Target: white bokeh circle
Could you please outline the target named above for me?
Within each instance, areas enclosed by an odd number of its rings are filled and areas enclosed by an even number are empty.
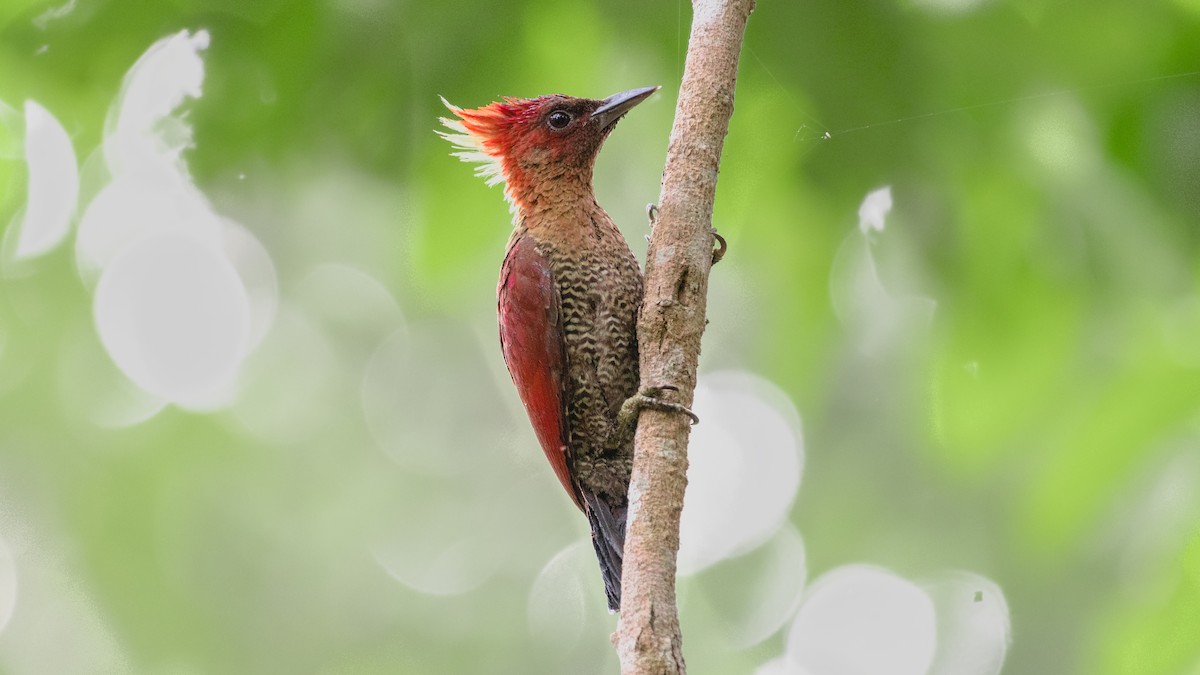
[[[937,625],[934,605],[928,594],[918,586],[882,568],[859,564],[836,568],[816,580],[807,592],[787,637],[787,656],[802,668],[821,675],[926,675],[933,661],[937,639]]]
[[[157,41],[147,49],[126,74],[118,99],[110,113],[105,135],[104,150],[106,160],[115,175],[134,172],[154,172],[179,164],[182,151],[191,145],[191,129],[183,120],[171,115],[186,99],[200,97],[205,73],[201,52],[209,46],[211,36],[204,29],[192,34],[185,30]]]
[[[27,258],[41,255],[56,247],[67,235],[76,207],[79,194],[79,170],[74,148],[68,135],[54,115],[35,101],[30,100],[25,103],[26,130],[25,155],[29,173],[28,194],[15,252],[16,258]]]
[[[722,619],[731,642],[743,648],[758,644],[773,635],[794,616],[804,592],[807,575],[804,543],[798,531],[789,524],[784,524],[768,542],[746,554],[723,562],[711,568],[698,578],[707,590],[708,602]]]
[[[1003,592],[997,584],[986,577],[967,571],[954,571],[942,575],[938,578],[922,585],[933,600],[937,611],[938,629],[938,645],[934,663],[928,675],[998,675],[1002,670],[1011,638],[1011,627],[1009,611]]]
[[[390,534],[376,538],[369,549],[377,564],[394,580],[415,591],[431,596],[450,596],[469,592],[484,584],[496,571],[501,564],[500,556],[493,555],[492,533],[478,530],[478,523],[487,516],[480,513],[481,504],[462,504],[453,497],[444,495],[427,506],[427,512],[422,514],[411,513],[394,520]]]
[[[703,375],[697,387],[693,409],[702,421],[694,430],[689,445],[688,483],[681,520],[679,567],[681,575],[693,574],[722,560],[749,551],[767,541],[786,520],[800,483],[803,459],[802,437],[799,417],[786,395],[768,382],[747,372],[727,371]]]
[[[246,291],[234,267],[220,251],[189,235],[169,232],[144,236],[117,254],[99,280],[95,294],[94,317],[102,341],[111,357],[127,377],[149,392],[180,405],[208,406],[229,388],[247,351],[250,332],[250,307]]]
[[[297,444],[316,437],[337,413],[336,398],[341,391],[338,378],[342,368],[335,346],[326,331],[301,308],[285,303],[276,316],[261,346],[247,358],[240,374],[232,412],[244,428],[261,441],[283,445]]]
[[[552,645],[556,650],[569,651],[580,639],[587,616],[588,604],[585,584],[596,583],[595,560],[591,545],[586,541],[579,541],[566,547],[554,555],[541,570],[531,587],[527,603],[527,617],[530,634],[539,640]]]
[[[215,246],[221,243],[222,225],[200,193],[181,176],[165,173],[119,176],[103,187],[87,206],[81,218],[76,239],[76,259],[81,275],[87,280],[93,279],[120,252],[143,236],[164,231],[182,232]]]
[[[0,633],[2,633],[12,617],[16,607],[18,587],[15,559],[6,541],[0,536]]]
[[[98,427],[114,429],[135,426],[153,417],[166,407],[165,400],[146,391],[131,381],[116,365],[107,353],[94,332],[90,330],[73,330],[65,335],[60,351],[57,376],[59,394],[62,405],[74,415],[82,416]]]
[[[279,290],[275,266],[269,253],[261,242],[244,225],[228,219],[222,219],[221,250],[233,266],[246,290],[250,308],[250,332],[248,349],[254,349],[264,338],[271,327],[277,313],[279,301]]]
[[[786,655],[784,655],[770,660],[762,664],[755,670],[753,675],[811,675]]]

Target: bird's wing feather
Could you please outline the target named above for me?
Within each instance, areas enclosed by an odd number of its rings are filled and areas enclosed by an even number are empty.
[[[503,264],[498,291],[498,309],[501,346],[506,363],[542,448],[556,475],[577,506],[582,506],[577,486],[572,479],[568,446],[569,432],[565,411],[565,380],[567,371],[559,297],[548,260],[536,249],[536,241],[527,234],[516,237],[510,244]]]

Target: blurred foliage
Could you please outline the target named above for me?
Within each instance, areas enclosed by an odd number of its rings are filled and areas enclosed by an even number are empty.
[[[483,187],[432,132],[443,95],[460,106],[557,91],[597,97],[636,86],[664,84],[663,93],[621,123],[597,165],[598,196],[642,254],[645,204],[655,199],[690,22],[687,3],[599,2],[428,3],[375,0],[72,0],[59,18],[43,0],[0,2],[0,100],[18,112],[0,118],[0,223],[14,222],[26,182],[12,127],[26,98],[47,106],[70,133],[85,173],[124,73],[153,41],[186,28],[209,30],[204,96],[189,106],[196,141],[187,163],[220,212],[237,219],[267,245],[276,266],[284,309],[305,341],[286,384],[259,386],[279,425],[308,425],[287,441],[263,432],[238,411],[199,414],[169,408],[141,425],[112,430],[93,423],[76,394],[99,363],[87,289],[77,278],[69,245],[0,279],[0,535],[46,580],[58,651],[81,645],[103,655],[41,671],[12,633],[0,633],[2,672],[258,673],[615,672],[606,637],[614,623],[593,600],[579,644],[561,645],[527,630],[526,595],[542,564],[583,530],[544,468],[493,345],[494,282],[508,229],[501,193]],[[847,561],[872,561],[911,576],[964,567],[993,578],[1007,594],[1015,635],[1004,673],[1181,675],[1200,667],[1200,325],[1200,6],[1195,1],[762,0],[750,22],[714,216],[731,249],[714,274],[704,368],[745,367],[788,392],[803,417],[808,462],[792,520],[804,537],[810,577]],[[891,184],[897,206],[874,242],[885,287],[937,301],[931,324],[879,354],[858,353],[830,304],[833,263],[866,192]],[[360,373],[383,337],[399,327],[426,336],[395,386],[438,403],[416,408],[440,421],[416,440],[423,452],[415,467],[380,450],[361,409]],[[471,537],[470,564],[489,558],[483,580],[463,594],[423,595],[384,574],[365,546],[406,519],[418,515],[420,536]],[[683,582],[685,648],[692,673],[747,673],[779,651],[780,638],[743,651],[728,643],[718,607],[737,579],[714,573]],[[367,272],[395,296],[407,322],[374,327],[378,305],[317,304],[301,292],[312,270],[331,263]],[[485,506],[443,519],[444,505],[475,499]],[[518,495],[525,501],[501,520],[487,509]]]

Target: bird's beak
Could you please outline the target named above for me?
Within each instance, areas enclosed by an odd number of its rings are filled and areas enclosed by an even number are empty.
[[[648,87],[621,92],[604,99],[601,106],[592,113],[591,120],[598,124],[601,129],[607,129],[617,122],[625,113],[638,104],[646,99],[660,88],[659,86]]]

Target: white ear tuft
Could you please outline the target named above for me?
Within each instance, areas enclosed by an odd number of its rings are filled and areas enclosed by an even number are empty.
[[[460,120],[441,117],[439,122],[450,131],[434,130],[437,134],[451,143],[456,148],[451,154],[465,162],[476,164],[475,174],[484,179],[488,187],[502,183],[505,179],[500,158],[488,152],[481,138],[472,133]],[[510,209],[515,213],[515,204],[512,196],[506,188],[505,195],[510,205]],[[447,108],[454,112],[461,110],[450,103],[443,97],[439,97]]]

